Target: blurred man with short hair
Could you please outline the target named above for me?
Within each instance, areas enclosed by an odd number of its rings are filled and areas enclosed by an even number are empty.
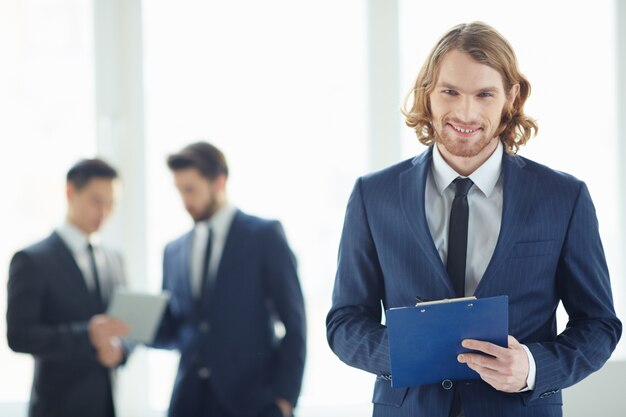
[[[113,289],[125,281],[122,257],[118,253],[100,245],[95,236],[111,213],[114,205],[114,184],[118,176],[114,168],[101,159],[86,159],[78,162],[67,173],[67,213],[65,221],[47,238],[19,251],[14,255],[10,265],[8,287],[7,336],[9,345],[14,351],[34,355],[35,371],[29,407],[29,417],[67,417],[72,416],[115,417],[111,371],[126,360],[130,348],[119,339],[128,331],[127,326],[105,314]]]
[[[181,359],[169,409],[169,417],[290,417],[300,392],[305,361],[306,333],[304,304],[296,268],[296,261],[289,247],[281,224],[246,214],[228,202],[226,190],[228,167],[221,151],[209,143],[199,142],[190,145],[168,158],[168,164],[185,207],[194,222],[193,229],[167,245],[164,256],[163,286],[172,296],[156,340],[156,346],[174,348],[180,351]],[[274,325],[279,321],[284,325],[285,335],[278,335]]]

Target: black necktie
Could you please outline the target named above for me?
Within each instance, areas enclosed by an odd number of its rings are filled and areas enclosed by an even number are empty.
[[[201,279],[200,294],[199,300],[201,300],[205,297],[205,293],[208,289],[210,281],[209,275],[210,275],[209,265],[212,248],[212,231],[210,227],[208,230],[208,236],[203,263],[203,266]]]
[[[455,290],[456,297],[461,297],[465,296],[465,281],[468,227],[469,209],[467,194],[474,183],[468,178],[463,178],[459,177],[453,181],[456,191],[451,210],[449,224],[447,271]]]
[[[455,197],[452,204],[449,223],[447,271],[455,290],[455,297],[461,297],[465,296],[465,277],[467,248],[468,228],[469,208],[467,194],[474,183],[468,178],[457,177],[453,182],[455,186]],[[462,412],[462,408],[458,389],[455,389],[449,417],[458,417]]]
[[[97,302],[98,307],[101,311],[103,308],[103,302],[101,290],[100,285],[100,281],[98,273],[97,266],[95,259],[93,246],[89,242],[87,246],[88,250],[89,256],[92,275],[94,288],[93,287],[93,292]]]

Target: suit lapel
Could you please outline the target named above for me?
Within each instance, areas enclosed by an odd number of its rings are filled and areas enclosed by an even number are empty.
[[[180,256],[176,256],[173,258],[178,260],[176,267],[177,271],[172,271],[175,277],[177,275],[182,278],[178,281],[182,287],[182,293],[185,300],[188,300],[185,305],[191,308],[195,302],[191,288],[191,282],[192,278],[191,273],[191,264],[192,260],[191,258],[193,239],[193,230],[186,235],[186,236],[179,249],[181,251]]]
[[[522,158],[504,154],[503,159],[503,211],[499,237],[492,258],[475,292],[475,296],[480,296],[489,286],[490,281],[498,278],[498,273],[513,246],[516,242],[521,228],[525,227],[525,221],[532,205],[537,180],[536,176],[524,169],[525,163]]]
[[[440,257],[433,242],[428,225],[425,212],[425,193],[426,181],[432,160],[432,146],[429,150],[414,158],[412,162],[413,166],[400,174],[400,195],[402,210],[405,218],[419,248],[430,262],[438,280],[439,280],[448,288],[449,292],[455,292],[448,277]],[[430,237],[426,240],[424,236]]]
[[[98,310],[96,302],[88,288],[83,274],[70,250],[60,236],[54,231],[50,238],[53,249],[55,253],[55,257],[64,272],[63,276],[67,279],[67,291],[77,292],[75,300],[89,300],[89,306],[94,312]]]

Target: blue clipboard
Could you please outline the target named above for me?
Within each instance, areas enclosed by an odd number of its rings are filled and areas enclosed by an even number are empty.
[[[457,354],[471,351],[461,346],[461,341],[468,338],[487,341],[504,347],[508,345],[508,295],[475,299],[466,298],[443,300],[439,302],[421,303],[415,306],[387,309],[386,316],[391,366],[391,384],[393,388],[407,387],[441,382],[445,380],[459,380],[478,379],[479,375],[465,364],[457,362]]]

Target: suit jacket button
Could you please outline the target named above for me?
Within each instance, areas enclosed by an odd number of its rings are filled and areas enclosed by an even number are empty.
[[[199,323],[198,328],[201,333],[208,333],[210,330],[210,325],[208,321],[203,321]]]
[[[447,379],[443,381],[442,380],[441,386],[442,384],[443,389],[448,390],[449,390],[453,387],[453,383],[451,380]]]
[[[211,374],[211,370],[208,368],[204,367],[198,370],[198,374],[199,378],[203,379],[207,379],[209,378]]]

